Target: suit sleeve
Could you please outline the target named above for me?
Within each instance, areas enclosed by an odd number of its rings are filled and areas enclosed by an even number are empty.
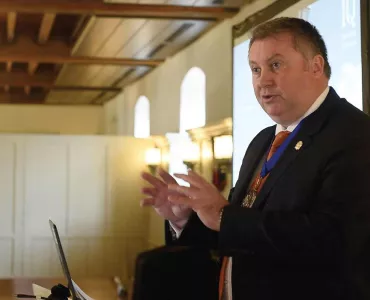
[[[207,248],[214,249],[218,248],[218,232],[212,230],[208,228],[202,223],[197,214],[193,212],[181,234],[179,238],[177,239],[174,233],[171,229],[168,221],[165,222],[165,232],[166,244],[169,245],[196,246],[205,247]],[[230,191],[228,198],[229,202],[232,197],[234,187]]]
[[[352,144],[346,150],[339,151],[333,155],[324,167],[320,177],[322,182],[310,209],[305,212],[285,211],[263,211],[231,205],[225,207],[219,235],[219,248],[225,252],[247,252],[272,256],[301,257],[331,257],[341,249],[349,251],[355,255],[364,249],[370,238],[370,186],[369,182],[370,174],[370,142],[362,140]]]

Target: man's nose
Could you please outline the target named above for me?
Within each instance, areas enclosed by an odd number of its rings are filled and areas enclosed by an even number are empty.
[[[261,75],[260,75],[258,83],[261,88],[272,86],[274,85],[274,75],[270,70],[266,69],[262,70],[261,71]]]

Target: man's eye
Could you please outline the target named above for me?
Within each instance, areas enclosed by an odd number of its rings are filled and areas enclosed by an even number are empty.
[[[260,68],[254,67],[252,69],[252,73],[257,73],[255,74],[260,73]]]
[[[278,62],[274,62],[272,65],[273,69],[278,69],[280,67],[280,63]]]

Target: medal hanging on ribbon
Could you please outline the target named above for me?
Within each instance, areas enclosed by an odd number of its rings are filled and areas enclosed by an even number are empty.
[[[260,174],[256,179],[253,184],[251,188],[248,192],[242,204],[243,207],[251,207],[256,199],[262,182],[265,178],[271,171],[274,168],[281,156],[284,152],[301,127],[302,121],[301,121],[285,140],[268,161],[265,161],[262,167]],[[270,152],[271,145],[269,150]]]
[[[253,204],[257,196],[257,194],[263,178],[260,177],[262,176],[258,176],[254,182],[251,188],[247,194],[242,204],[243,207],[251,207]]]

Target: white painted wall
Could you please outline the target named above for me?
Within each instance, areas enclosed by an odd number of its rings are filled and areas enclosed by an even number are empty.
[[[164,242],[162,240],[149,237],[149,210],[140,208],[139,201],[142,197],[140,190],[144,184],[139,175],[146,167],[144,162],[145,150],[153,144],[148,140],[123,137],[20,135],[0,135],[0,277],[19,276],[45,277],[62,275],[48,222],[50,216],[58,226],[71,268],[71,272],[74,277],[109,276],[119,275],[126,279],[133,275],[134,260],[138,252],[148,248],[148,241],[152,247]]]
[[[104,112],[104,133],[108,135],[126,135],[126,130],[125,125],[126,121],[124,111],[125,113],[125,100],[124,93],[122,92],[108,102],[104,104],[103,108]]]
[[[54,105],[50,106],[44,105],[16,105],[0,104],[0,133],[35,133],[58,134],[99,134],[103,133],[103,125],[104,119],[103,108],[99,106],[60,106]]]

